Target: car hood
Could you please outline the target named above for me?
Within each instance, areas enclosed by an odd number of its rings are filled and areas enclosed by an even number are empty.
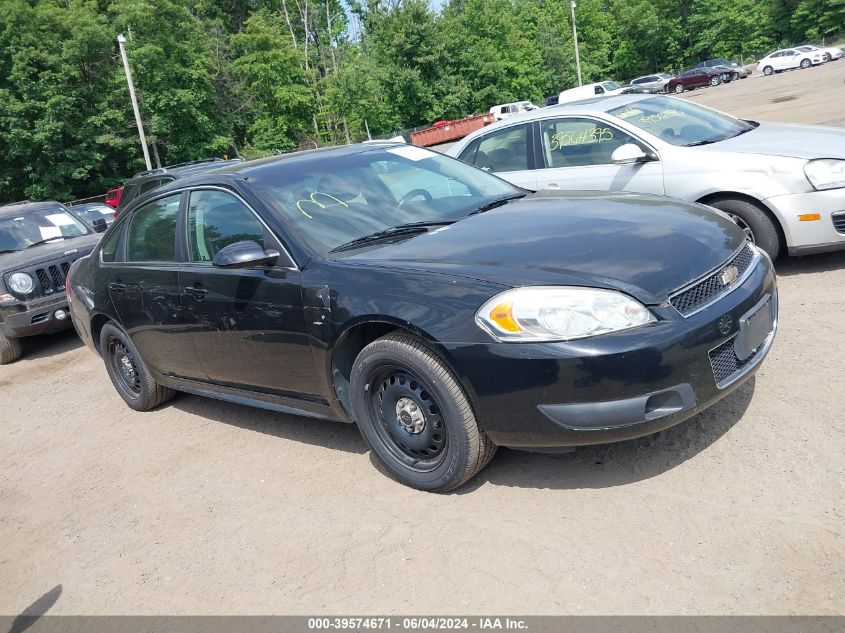
[[[700,147],[707,151],[719,151],[749,153],[808,159],[821,158],[845,158],[845,129],[824,126],[768,123],[761,123],[757,128],[733,138]]]
[[[71,257],[88,255],[98,242],[102,234],[97,233],[40,245],[26,250],[0,254],[0,273],[23,268],[43,263],[67,259]]]
[[[343,259],[365,265],[387,265],[475,278],[509,286],[534,285],[574,285],[619,289],[648,304],[663,303],[671,292],[724,263],[744,243],[744,233],[725,216],[706,207],[664,197],[623,193],[542,191],[493,210],[463,219],[454,224],[393,244],[373,247]]]

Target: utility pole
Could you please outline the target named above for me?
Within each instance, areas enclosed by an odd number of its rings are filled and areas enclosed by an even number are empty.
[[[144,132],[143,125],[138,105],[131,73],[125,49],[125,45],[126,39],[121,33],[117,39],[124,67],[135,118],[147,170],[152,170],[152,166]]]
[[[578,83],[579,87],[582,86],[582,78],[580,62],[580,58],[577,34],[575,15],[576,2],[573,0],[571,3],[571,14],[573,33],[573,39],[574,43],[576,64]]]

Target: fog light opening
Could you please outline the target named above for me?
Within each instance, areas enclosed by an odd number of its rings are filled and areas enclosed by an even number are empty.
[[[61,321],[65,320],[68,316],[68,315],[67,311],[63,309],[59,309],[54,312],[54,318],[60,321]]]

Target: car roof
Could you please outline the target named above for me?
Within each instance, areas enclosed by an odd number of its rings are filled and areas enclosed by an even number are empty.
[[[363,143],[298,151],[227,165],[211,170],[205,170],[163,185],[141,196],[136,200],[144,200],[152,196],[193,185],[212,184],[259,176],[281,164],[292,166],[303,166],[329,158],[347,156],[397,147],[407,147],[407,144],[393,141]],[[136,199],[130,204],[135,207]]]
[[[146,171],[138,172],[131,177],[128,182],[164,176],[171,176],[180,178],[199,173],[220,168],[220,167],[233,164],[240,164],[244,162],[243,158],[225,159],[215,158],[211,159],[198,161],[170,166],[166,166]]]
[[[26,201],[11,203],[6,205],[0,206],[0,217],[8,217],[40,210],[47,210],[51,209],[66,210],[66,206],[57,201],[40,201],[36,202]]]

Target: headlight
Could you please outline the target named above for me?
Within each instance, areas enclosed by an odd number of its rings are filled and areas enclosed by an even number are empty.
[[[630,297],[612,290],[562,286],[539,286],[519,288],[503,292],[486,302],[476,313],[476,322],[499,341],[523,341],[530,342],[571,340],[633,328],[655,321],[654,316],[642,305]]]
[[[831,159],[818,159],[808,161],[804,167],[805,175],[809,181],[816,190],[824,190],[845,187],[845,160]]]
[[[31,292],[34,287],[33,279],[29,274],[17,272],[9,276],[8,281],[9,288],[16,293],[25,295]]]

